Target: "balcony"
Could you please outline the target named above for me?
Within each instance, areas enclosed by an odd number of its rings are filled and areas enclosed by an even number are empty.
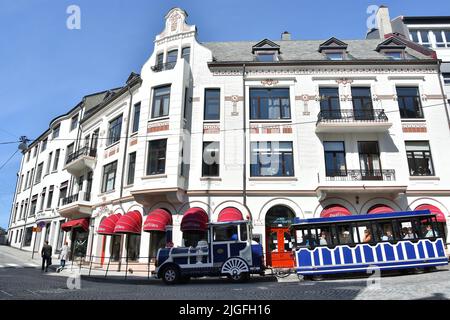
[[[175,65],[176,65],[176,61],[174,62],[170,62],[159,64],[156,65],[151,67],[152,71],[156,72],[167,71],[165,70],[170,70],[174,69]]]
[[[65,169],[71,174],[78,177],[82,173],[87,169],[93,170],[95,168],[96,160],[96,156],[97,152],[96,149],[90,148],[85,146],[78,150],[72,153],[67,156],[64,169]]]
[[[80,191],[79,193],[68,196],[61,199],[58,208],[58,212],[62,217],[69,218],[73,219],[86,217],[90,217],[92,212],[92,208],[90,204],[91,194]]]
[[[316,190],[317,195],[321,201],[327,197],[343,195],[344,194],[354,194],[371,193],[382,194],[395,199],[400,193],[404,193],[406,190],[406,185],[403,185],[396,180],[396,174],[394,169],[372,170],[367,170],[353,169],[351,170],[339,170],[327,173],[325,177],[319,175],[319,185]]]
[[[316,124],[316,132],[319,133],[355,132],[383,132],[388,130],[392,125],[383,109],[359,110],[347,109],[340,110],[332,110],[319,112]]]

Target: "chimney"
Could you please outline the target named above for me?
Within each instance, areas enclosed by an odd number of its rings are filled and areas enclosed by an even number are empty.
[[[379,32],[379,35],[380,39],[385,39],[385,35],[387,34],[391,34],[392,32],[392,26],[388,7],[383,5],[381,6],[380,6],[376,14],[376,21]]]
[[[291,40],[291,34],[287,31],[286,31],[282,33],[281,36],[281,40]]]

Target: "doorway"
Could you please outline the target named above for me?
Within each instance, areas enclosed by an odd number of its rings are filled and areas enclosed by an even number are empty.
[[[285,206],[275,206],[269,210],[266,216],[266,265],[277,268],[289,268],[294,267],[294,261],[292,237],[290,233],[290,226],[293,222],[295,215],[292,210]]]

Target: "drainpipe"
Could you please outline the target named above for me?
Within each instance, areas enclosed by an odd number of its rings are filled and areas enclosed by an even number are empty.
[[[127,89],[130,96],[129,107],[126,125],[125,143],[124,146],[123,162],[122,169],[121,177],[120,192],[119,199],[121,199],[123,195],[123,191],[124,181],[126,166],[126,160],[128,145],[128,141],[129,131],[131,112],[133,104],[133,95],[132,93],[129,85],[127,85]]]
[[[443,96],[444,105],[445,109],[446,116],[447,118],[447,122],[450,130],[450,119],[449,112],[447,104],[445,91],[442,82],[442,77],[441,67],[442,61],[440,60],[438,60],[438,66],[439,66],[438,70],[438,74],[437,74],[440,86],[441,92]]]
[[[246,134],[247,130],[246,129],[246,93],[245,80],[246,66],[244,63],[243,65],[242,79],[243,81],[243,204],[246,209],[247,205],[247,174],[246,153],[247,155],[246,146],[247,141]]]

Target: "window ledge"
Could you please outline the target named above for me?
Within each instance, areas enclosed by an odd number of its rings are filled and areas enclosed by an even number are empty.
[[[423,118],[403,118],[402,117],[401,122],[425,122],[427,121]]]
[[[295,177],[277,177],[265,176],[263,177],[249,177],[249,181],[296,181],[299,180]]]
[[[117,141],[107,146],[106,145],[104,151],[105,149],[105,151],[115,146],[120,144],[120,140]]]
[[[133,187],[135,185],[133,184],[128,184],[130,185],[126,185],[122,188],[124,189],[128,189]]]
[[[99,197],[105,196],[111,194],[115,192],[115,189],[108,191],[98,194],[98,198]]]
[[[292,121],[292,119],[259,119],[251,119],[250,122],[250,124],[259,123],[291,123]]]
[[[200,177],[200,181],[221,181],[223,180],[219,177]]]
[[[161,121],[168,120],[171,118],[168,116],[162,116],[164,117],[160,117],[149,119],[148,122],[156,122]]]
[[[220,124],[221,120],[220,122],[220,118],[219,120],[203,120],[203,123],[206,124]]]
[[[440,179],[440,177],[434,176],[410,176],[410,180],[421,181],[425,181],[430,180],[439,181]]]
[[[167,178],[167,174],[157,174],[153,175],[148,175],[140,178],[143,180],[152,179],[156,179]]]

